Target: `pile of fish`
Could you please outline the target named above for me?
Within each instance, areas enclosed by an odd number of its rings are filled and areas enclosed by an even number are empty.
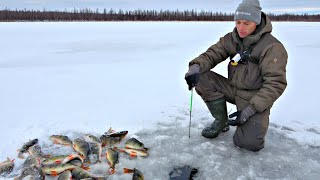
[[[84,179],[103,180],[115,173],[115,167],[118,162],[119,164],[119,153],[122,152],[127,153],[131,158],[138,157],[148,157],[148,148],[145,147],[144,144],[135,138],[127,139],[124,147],[115,147],[123,141],[128,133],[128,131],[122,131],[116,132],[110,128],[110,129],[99,138],[90,134],[87,134],[83,137],[74,139],[73,141],[66,136],[62,135],[53,135],[48,138],[57,146],[68,146],[72,147],[75,153],[55,156],[46,154],[43,153],[37,139],[30,140],[21,147],[18,151],[18,159],[26,159],[17,169],[16,174],[11,174],[14,168],[14,159],[6,158],[8,159],[0,164],[0,177],[14,177],[15,180],[21,180],[27,176],[37,180],[45,179],[46,176],[51,176],[58,177],[58,180],[68,180],[73,179],[77,180]],[[101,163],[104,156],[110,166],[107,175],[99,177],[89,173],[91,163],[92,164]],[[141,171],[135,168],[131,169],[127,168],[123,168],[123,173],[131,173],[134,180],[143,180],[144,177]],[[25,158],[26,153],[29,155]]]

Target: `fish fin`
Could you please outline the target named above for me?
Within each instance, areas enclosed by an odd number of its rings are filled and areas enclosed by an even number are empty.
[[[92,164],[89,158],[88,157],[86,161],[88,164]]]
[[[70,160],[74,159],[75,156],[72,154],[67,157],[69,161]]]
[[[41,159],[39,158],[37,158],[38,165],[40,166],[41,164]]]
[[[133,158],[137,157],[137,153],[133,152],[131,152],[130,155],[131,158]]]
[[[117,132],[113,129],[112,128],[111,126],[107,132],[108,134],[113,133]]]
[[[129,173],[133,173],[135,171],[133,169],[123,168],[123,173],[128,174]]]
[[[110,176],[111,175],[115,173],[115,169],[113,168],[109,168],[108,172]]]
[[[49,158],[53,155],[49,154],[44,155],[45,158]]]
[[[57,171],[52,170],[51,172],[50,170],[50,175],[53,176],[58,176],[58,175]]]
[[[56,165],[57,164],[59,164],[63,161],[59,160],[55,160]]]
[[[90,167],[88,166],[83,166],[83,164],[81,168],[88,171],[89,169],[90,171]]]
[[[83,159],[85,159],[84,155],[80,154],[78,155]]]
[[[113,146],[113,150],[121,152],[125,152],[126,151],[122,149],[115,146],[114,148]]]

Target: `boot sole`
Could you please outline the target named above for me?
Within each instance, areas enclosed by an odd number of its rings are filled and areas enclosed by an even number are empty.
[[[218,136],[221,132],[225,132],[230,131],[228,130],[230,129],[228,125],[227,127],[223,128],[217,135],[213,136],[204,136],[202,132],[201,135],[206,138],[213,139],[217,137],[218,137]]]

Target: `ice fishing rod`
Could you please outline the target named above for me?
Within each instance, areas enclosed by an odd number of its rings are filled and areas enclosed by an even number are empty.
[[[190,115],[189,128],[189,137],[190,139],[190,135],[191,123],[191,118],[192,110],[193,96],[193,88],[191,89],[191,93],[190,106]]]

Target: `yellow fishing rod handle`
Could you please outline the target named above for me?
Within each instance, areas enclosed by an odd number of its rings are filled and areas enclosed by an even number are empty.
[[[233,66],[237,66],[238,64],[238,62],[232,61],[231,62],[232,67]]]

